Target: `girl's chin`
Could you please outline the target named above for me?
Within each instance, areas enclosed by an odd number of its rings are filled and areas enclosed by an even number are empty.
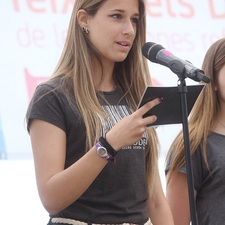
[[[115,62],[120,62],[124,61],[127,57],[127,55],[123,55],[125,56],[117,57],[117,59],[115,59]]]

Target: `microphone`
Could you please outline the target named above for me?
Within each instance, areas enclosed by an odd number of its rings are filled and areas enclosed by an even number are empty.
[[[194,80],[195,81],[204,81],[205,83],[209,83],[210,79],[206,76],[204,75],[204,71],[200,69],[197,68],[189,62],[187,61],[182,60],[175,56],[163,47],[162,45],[151,42],[148,42],[143,45],[142,50],[143,55],[152,62],[160,64],[169,68],[175,73],[179,76],[183,76],[188,77]]]

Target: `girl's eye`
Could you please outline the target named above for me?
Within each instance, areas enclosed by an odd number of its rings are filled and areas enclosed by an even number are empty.
[[[116,19],[121,19],[123,17],[119,14],[115,14],[111,16]]]
[[[139,18],[132,18],[131,21],[136,24],[138,24],[139,20]]]

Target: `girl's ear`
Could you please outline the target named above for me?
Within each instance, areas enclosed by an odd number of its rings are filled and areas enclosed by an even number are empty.
[[[77,20],[81,28],[86,27],[87,27],[88,23],[88,16],[87,12],[83,9],[80,9],[77,13]]]

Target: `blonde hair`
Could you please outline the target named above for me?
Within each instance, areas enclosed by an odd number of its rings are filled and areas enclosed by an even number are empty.
[[[73,82],[74,97],[84,121],[86,129],[87,145],[88,149],[93,145],[102,129],[102,124],[98,115],[105,116],[104,112],[97,99],[92,74],[92,65],[93,57],[99,60],[100,63],[99,57],[88,38],[88,35],[83,32],[77,21],[77,14],[78,10],[83,9],[90,15],[95,15],[100,7],[107,1],[105,0],[76,0],[70,22],[67,36],[63,51],[60,59],[52,77],[63,75],[63,83],[65,90],[70,84],[67,77],[72,78]],[[114,73],[118,72],[121,76],[115,76],[114,78],[117,84],[121,87],[124,92],[124,96],[130,108],[135,111],[138,103],[144,91],[146,86],[151,84],[150,74],[148,69],[148,65],[146,60],[141,53],[141,49],[146,40],[146,24],[145,5],[143,0],[139,0],[139,5],[140,17],[138,25],[137,32],[133,45],[126,59],[122,62],[115,64]],[[148,180],[152,183],[154,179],[156,166],[157,166],[157,156],[158,141],[154,128],[149,128],[148,134],[150,143],[148,151],[147,164],[147,168]]]
[[[217,82],[219,73],[221,69],[225,64],[225,38],[222,38],[211,45],[206,54],[203,61],[202,68],[206,75],[210,78],[211,82],[205,86],[203,90],[199,96],[191,112],[189,120],[189,128],[190,150],[192,155],[196,150],[202,141],[203,147],[203,154],[205,162],[207,165],[206,148],[206,144],[207,138],[209,134],[213,129],[215,124],[215,120],[220,110],[219,95],[216,89]],[[184,133],[180,132],[171,145],[167,155],[167,160],[172,159],[168,173],[168,183],[173,175],[173,174],[178,172],[180,168],[185,165],[185,155],[183,138],[183,134]]]

